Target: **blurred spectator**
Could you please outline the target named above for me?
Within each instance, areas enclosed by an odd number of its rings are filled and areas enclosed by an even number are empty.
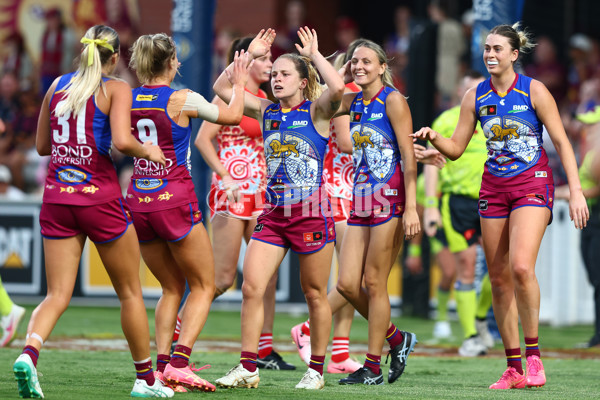
[[[390,56],[394,56],[403,55],[408,56],[408,52],[410,45],[410,35],[411,27],[414,25],[411,20],[411,11],[409,7],[405,5],[399,5],[394,12],[394,23],[395,31],[386,38],[385,45],[386,53]]]
[[[26,51],[23,38],[19,32],[14,32],[4,39],[4,43],[2,65],[2,73],[12,72],[16,75],[22,88],[31,88],[34,82],[34,74],[32,61],[27,51]]]
[[[466,10],[461,17],[461,23],[463,31],[463,36],[466,40],[465,50],[463,54],[462,61],[466,68],[470,68],[472,59],[471,52],[471,45],[469,42],[472,37],[473,31],[473,26],[475,19],[475,14],[472,8]]]
[[[566,68],[558,60],[556,46],[547,36],[540,36],[537,40],[537,44],[534,49],[533,58],[533,62],[525,67],[525,74],[532,77],[544,83],[554,98],[559,107],[563,104],[566,96]]]
[[[336,44],[338,48],[337,51],[340,53],[345,53],[352,42],[360,37],[359,29],[357,23],[351,18],[347,16],[341,16],[336,19],[336,27],[335,34]]]
[[[593,74],[594,68],[591,64],[591,56],[593,48],[593,43],[591,39],[583,34],[579,33],[571,36],[569,43],[569,53],[570,63],[567,76],[568,86],[568,98],[570,110],[573,112],[580,102],[579,96],[581,84]]]
[[[26,197],[25,193],[11,184],[12,178],[11,173],[8,167],[4,165],[0,164],[0,200],[16,201],[24,199]]]
[[[63,21],[61,12],[59,8],[51,8],[45,13],[46,23],[46,28],[42,36],[41,61],[40,69],[41,83],[41,93],[45,94],[52,83],[57,77],[65,73],[69,72],[73,69],[72,62],[74,58],[75,44],[75,38],[71,29],[67,27]]]
[[[28,184],[35,184],[35,176],[34,171],[37,165],[38,158],[35,148],[35,138],[39,108],[38,104],[39,98],[33,90],[18,93],[18,106],[14,113],[14,118],[7,124],[0,143],[0,163],[4,164],[10,168],[13,182],[15,186],[22,190],[26,189]],[[32,165],[28,180],[25,176],[25,167],[30,160]]]
[[[296,51],[294,44],[299,42],[297,31],[302,26],[311,26],[306,19],[306,9],[303,1],[297,0],[292,0],[287,3],[285,13],[285,20],[284,24],[277,27],[276,30],[277,35],[271,49],[272,57],[275,61],[282,54]]]
[[[573,145],[575,152],[579,160],[583,160],[583,156],[587,153],[594,144],[590,142],[590,133],[592,128],[597,131],[598,127],[596,122],[590,123],[589,118],[597,119],[600,105],[600,77],[596,76],[586,80],[581,84],[579,94],[579,104],[575,110],[576,118],[572,118],[572,122],[569,126],[569,136]]]
[[[128,82],[133,87],[138,87],[140,84],[135,73],[128,68],[131,55],[129,50],[139,35],[139,24],[137,19],[128,6],[126,0],[106,0],[106,9],[107,17],[106,24],[112,27],[118,32],[120,41],[120,57],[118,65],[115,71],[115,75]]]
[[[445,110],[455,103],[456,88],[462,71],[461,64],[462,56],[466,49],[466,41],[463,35],[463,29],[460,23],[448,16],[448,12],[449,0],[432,0],[429,5],[428,10],[429,15],[432,21],[438,25],[436,71],[436,86],[438,93],[438,97],[436,107],[439,110]]]
[[[406,67],[408,64],[409,59],[410,37],[411,31],[414,26],[412,19],[411,11],[409,7],[405,5],[399,5],[394,12],[394,26],[396,30],[386,38],[384,46],[386,52],[390,60],[390,69],[391,69],[397,84],[396,86],[402,93],[407,78]]]
[[[6,123],[11,123],[14,118],[15,113],[18,107],[17,99],[19,90],[19,85],[16,74],[13,72],[9,72],[3,74],[0,78],[0,119]],[[0,133],[4,132],[4,128]],[[1,145],[0,147],[0,153],[1,151]]]
[[[411,9],[405,5],[399,5],[394,12],[394,24],[395,28],[394,32],[387,37],[385,41],[384,47],[390,61],[389,66],[392,72],[395,86],[400,91],[406,93],[406,83],[408,78],[407,67],[409,60],[409,53],[411,36],[411,32],[415,25],[412,19]]]

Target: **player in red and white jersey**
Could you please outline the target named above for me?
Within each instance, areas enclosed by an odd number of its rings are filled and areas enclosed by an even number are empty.
[[[82,252],[87,236],[94,242],[121,303],[122,327],[133,358],[137,376],[131,395],[137,397],[173,397],[173,391],[154,379],[149,346],[149,330],[139,276],[139,250],[129,211],[123,200],[110,153],[113,144],[120,152],[161,165],[165,164],[165,157],[159,147],[148,142],[143,145],[134,140],[130,133],[131,89],[127,83],[110,77],[119,61],[119,37],[111,27],[98,25],[89,29],[81,41],[84,45],[78,71],[57,78],[46,93],[40,113],[35,146],[41,155],[51,155],[46,181],[40,219],[44,249],[47,280],[47,296],[32,314],[23,353],[15,361],[13,368],[21,397],[44,397],[37,377],[36,367],[40,349],[70,301]]]
[[[194,373],[189,364],[189,358],[194,344],[206,321],[214,293],[214,267],[212,250],[207,232],[201,223],[202,219],[191,178],[189,161],[191,128],[190,118],[200,118],[220,124],[238,124],[242,118],[245,84],[248,77],[248,57],[236,54],[230,79],[233,89],[233,97],[229,106],[211,104],[198,94],[186,89],[174,90],[169,87],[177,72],[179,65],[174,40],[165,34],[143,35],[133,45],[130,65],[144,86],[133,90],[132,125],[133,134],[140,142],[155,141],[161,146],[167,159],[164,167],[135,158],[135,171],[126,197],[134,212],[134,219],[144,260],[161,285],[163,294],[156,308],[157,376],[181,391],[183,386],[191,390],[214,391],[214,386]],[[182,325],[177,344],[170,358],[169,353],[178,310],[187,282],[191,291],[182,312]]]

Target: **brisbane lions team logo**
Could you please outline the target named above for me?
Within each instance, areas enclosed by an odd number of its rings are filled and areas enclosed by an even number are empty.
[[[503,128],[499,125],[493,125],[490,129],[494,135],[491,139],[497,141],[502,141],[506,138],[512,138],[518,139],[519,135],[517,132],[518,126],[512,125],[506,128]]]
[[[273,152],[270,157],[276,157],[291,156],[293,153],[297,157],[299,157],[299,153],[296,148],[299,143],[295,140],[291,140],[287,142],[284,139],[283,143],[276,139],[269,144]]]
[[[373,142],[371,140],[371,134],[367,133],[366,134],[362,134],[358,131],[356,131],[352,134],[352,138],[354,143],[354,148],[357,149],[366,148],[364,147],[370,146],[372,149],[374,146]]]

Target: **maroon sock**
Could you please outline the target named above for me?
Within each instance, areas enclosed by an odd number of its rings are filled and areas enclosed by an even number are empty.
[[[380,374],[381,372],[380,365],[381,359],[381,355],[378,356],[368,353],[367,352],[364,367],[369,368],[372,372],[376,374]]]
[[[534,355],[540,357],[540,352],[538,342],[538,337],[529,338],[525,337],[524,340],[525,340],[526,350],[526,358]]]
[[[323,369],[324,364],[325,356],[319,356],[311,355],[309,366],[309,368],[311,368],[323,375]]]
[[[134,365],[136,370],[136,378],[138,379],[145,380],[149,386],[154,385],[155,379],[153,371],[151,358],[148,358],[147,360],[139,362],[134,361]]]
[[[178,344],[176,346],[170,359],[170,363],[173,367],[178,368],[183,368],[188,366],[190,357],[192,350],[191,348]]]
[[[257,353],[249,352],[242,351],[241,354],[240,358],[240,362],[245,369],[251,372],[255,372],[257,368],[257,359],[258,355]]]
[[[400,330],[398,330],[396,326],[392,323],[388,330],[387,329],[386,337],[391,349],[392,349],[401,344],[403,339],[403,336]]]
[[[515,368],[515,369],[519,374],[523,374],[523,371],[521,357],[521,353],[520,348],[514,348],[512,349],[505,349],[505,354],[507,358],[507,366]]]
[[[23,349],[22,354],[26,354],[30,356],[31,359],[34,366],[35,367],[37,367],[37,363],[39,356],[39,350],[32,346],[28,345]]]
[[[169,364],[170,360],[170,356],[166,354],[158,354],[157,357],[157,371],[163,373],[167,364]]]

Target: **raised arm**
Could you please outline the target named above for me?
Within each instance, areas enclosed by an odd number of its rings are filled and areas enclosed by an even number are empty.
[[[182,111],[189,118],[200,118],[206,121],[226,125],[238,125],[243,117],[245,93],[245,86],[247,82],[249,70],[252,66],[248,62],[249,59],[248,54],[242,51],[240,54],[236,52],[234,58],[228,78],[231,90],[229,105],[222,102],[218,104],[210,103],[201,95],[192,91],[188,91]]]
[[[340,106],[333,117],[337,117],[343,115],[348,115],[352,102],[356,96],[357,93],[346,89],[342,98]],[[338,74],[342,79],[345,85],[352,82],[352,78],[350,65],[350,61],[346,62],[338,72]]]
[[[247,52],[249,59],[259,58],[267,54],[276,35],[274,30],[270,28],[266,30],[262,29],[253,40],[250,44]],[[215,82],[213,86],[214,91],[227,105],[231,102],[234,92],[232,83],[229,77],[233,74],[234,62],[224,70]],[[244,98],[243,114],[254,119],[261,120],[264,109],[271,103],[269,100],[259,98],[248,93]]]
[[[412,119],[408,104],[403,96],[397,92],[393,92],[387,97],[386,104],[386,112],[395,133],[398,142],[402,160],[405,190],[405,209],[403,219],[405,237],[408,241],[418,234],[421,230],[419,217],[417,211],[416,192],[417,167],[412,140],[410,136],[412,131]]]
[[[348,154],[352,154],[353,146],[351,137],[350,132],[350,119],[348,115],[339,115],[332,118],[333,124],[333,128],[336,133],[337,137],[338,146],[341,151]],[[349,93],[356,94],[346,87],[345,93]]]
[[[538,116],[546,128],[560,158],[567,177],[570,195],[569,201],[570,217],[576,228],[581,229],[586,226],[589,216],[589,212],[579,179],[577,165],[572,147],[569,141],[565,131],[554,99],[546,87],[540,81],[532,80],[531,85],[531,100]]]
[[[422,128],[410,136],[418,139],[429,140],[434,147],[451,160],[455,160],[461,156],[466,148],[475,130],[477,121],[475,107],[475,87],[468,90],[463,98],[461,105],[459,120],[451,138],[445,138],[437,132],[428,127]]]
[[[296,47],[300,55],[310,58],[315,67],[328,87],[314,103],[314,109],[313,122],[319,125],[324,122],[328,125],[330,120],[339,109],[345,88],[345,85],[343,80],[335,69],[318,50],[318,41],[316,31],[307,27],[301,27],[298,32],[302,45],[296,44]]]

